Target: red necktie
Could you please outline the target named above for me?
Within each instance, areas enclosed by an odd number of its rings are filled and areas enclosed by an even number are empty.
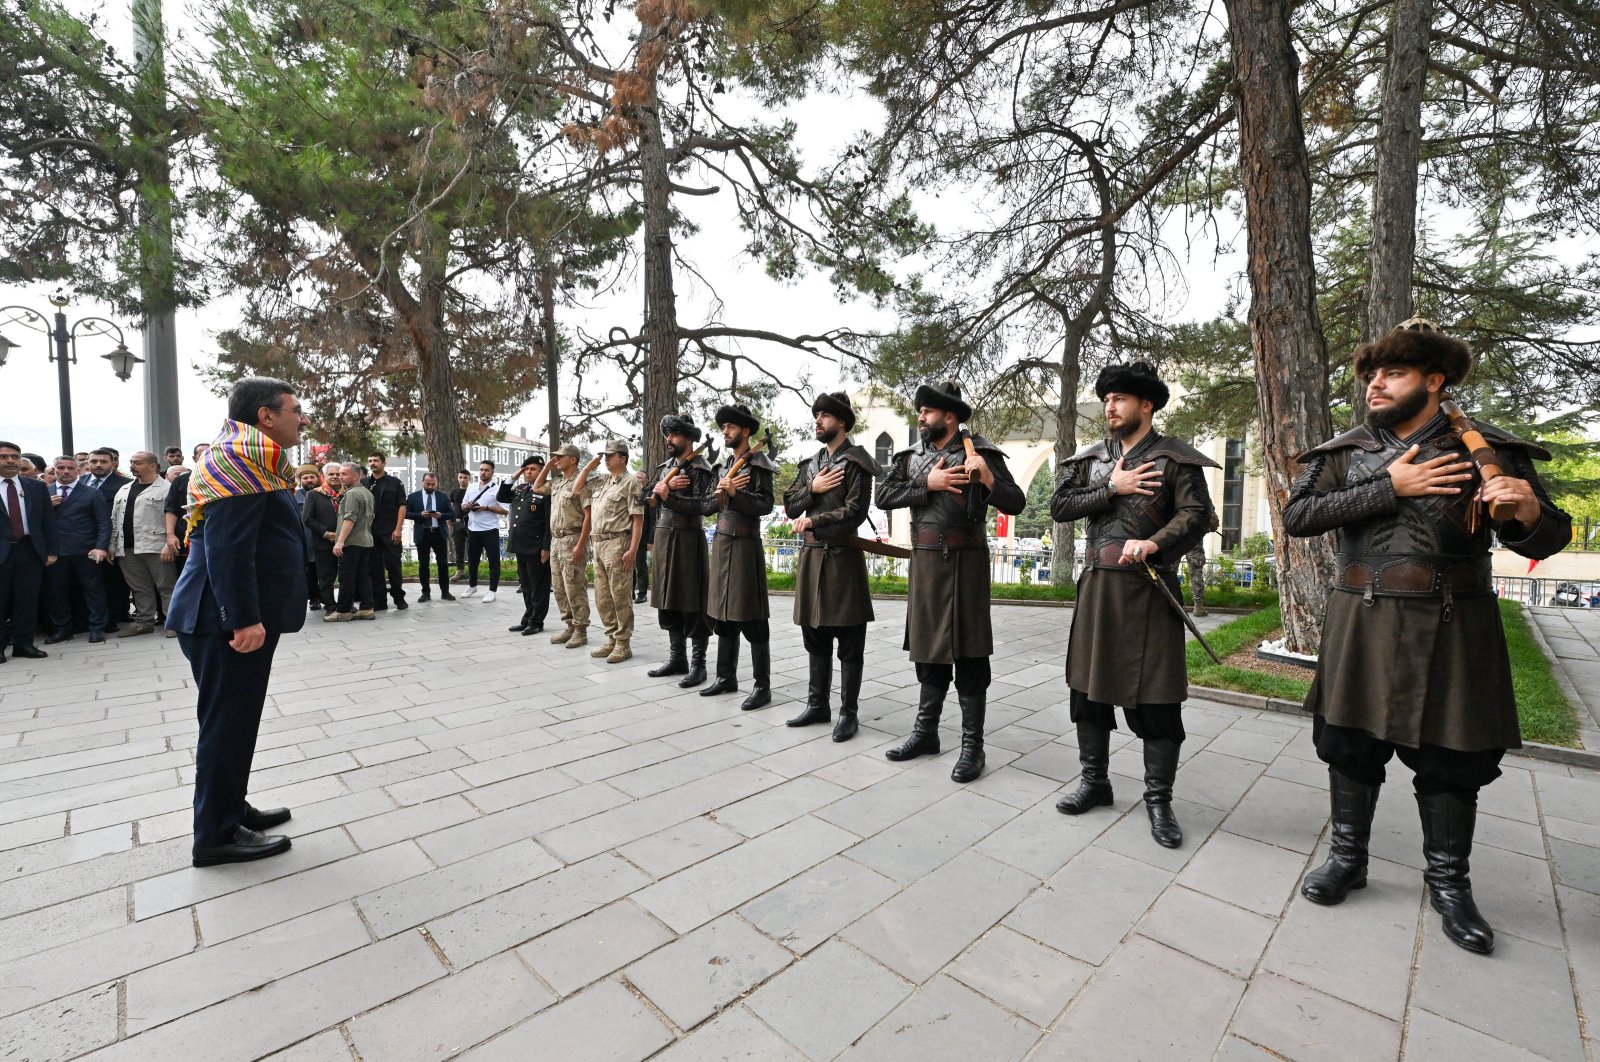
[[[10,527],[10,537],[13,542],[18,541],[26,535],[18,492],[15,477],[5,480],[8,494],[6,501]]]

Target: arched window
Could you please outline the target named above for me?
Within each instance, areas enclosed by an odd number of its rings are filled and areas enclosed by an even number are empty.
[[[874,457],[876,461],[883,469],[886,475],[893,457],[894,448],[892,439],[888,432],[883,432],[876,438],[874,449]]]

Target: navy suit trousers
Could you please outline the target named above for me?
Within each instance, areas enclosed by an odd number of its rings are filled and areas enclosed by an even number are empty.
[[[9,617],[12,627],[12,644],[16,647],[27,647],[33,644],[38,621],[40,592],[45,565],[30,542],[26,539],[12,544],[6,559],[0,562],[0,628]]]
[[[181,649],[189,660],[198,691],[198,742],[195,752],[196,773],[195,782],[193,843],[197,848],[231,844],[245,811],[249,777],[278,635],[269,631],[261,648],[251,653],[240,653],[230,648],[231,633],[191,634],[177,634]]]

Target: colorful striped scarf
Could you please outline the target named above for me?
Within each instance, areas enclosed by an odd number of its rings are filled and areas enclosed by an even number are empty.
[[[282,447],[254,426],[233,420],[225,420],[222,429],[198,468],[190,477],[187,504],[188,511],[187,526],[191,532],[202,521],[205,504],[218,499],[294,489],[292,475],[294,466]]]

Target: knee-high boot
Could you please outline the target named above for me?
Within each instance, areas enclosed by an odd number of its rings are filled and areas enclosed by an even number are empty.
[[[1312,902],[1323,905],[1337,905],[1345,900],[1349,892],[1366,887],[1371,829],[1380,787],[1360,782],[1329,767],[1329,781],[1332,824],[1329,857],[1321,866],[1306,874],[1300,893]]]
[[[688,664],[685,654],[685,634],[680,630],[671,628],[668,632],[669,642],[669,656],[665,662],[647,672],[648,677],[663,677],[684,674],[688,671]]]
[[[1180,848],[1184,835],[1171,809],[1172,788],[1178,766],[1180,743],[1173,739],[1144,739],[1145,787],[1144,797],[1153,837],[1157,843],[1168,848]]]
[[[924,681],[920,687],[920,698],[912,733],[900,744],[885,751],[886,758],[892,761],[903,761],[922,755],[935,755],[939,753],[938,725],[947,689]]]
[[[693,636],[688,673],[678,682],[679,688],[691,688],[705,681],[706,677],[706,658],[709,639],[709,634]]]
[[[958,699],[962,714],[962,728],[960,753],[951,775],[952,781],[963,783],[973,781],[980,776],[985,765],[984,742],[984,727],[986,712],[986,692],[963,694],[958,692]]]
[[[831,721],[832,657],[826,652],[810,654],[807,702],[803,712],[785,722],[787,727],[799,727]]]
[[[1076,789],[1059,800],[1056,805],[1057,810],[1065,814],[1078,815],[1099,806],[1110,806],[1113,801],[1113,792],[1109,777],[1109,741],[1110,731],[1087,722],[1080,722],[1075,725],[1080,752],[1081,778]]]
[[[738,690],[736,673],[738,664],[740,635],[736,630],[732,634],[718,634],[717,650],[715,670],[716,678],[712,683],[700,692],[700,697],[713,696]]]
[[[1476,907],[1469,878],[1469,864],[1476,818],[1476,794],[1417,792],[1416,797],[1420,812],[1427,868],[1424,873],[1432,905],[1441,915],[1445,934],[1461,948],[1487,955],[1494,949],[1494,932]]]
[[[746,711],[754,710],[767,706],[771,700],[771,670],[770,641],[751,644],[752,672],[753,683],[751,694],[741,703],[741,710]]]
[[[841,706],[838,721],[833,730],[832,741],[841,742],[848,740],[858,732],[858,703],[863,671],[862,661],[858,659],[840,661],[841,681]]]

